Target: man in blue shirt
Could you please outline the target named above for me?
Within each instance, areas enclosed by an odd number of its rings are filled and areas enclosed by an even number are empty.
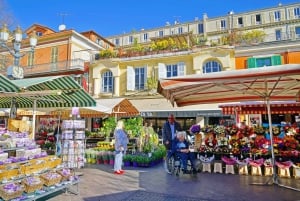
[[[170,114],[168,118],[168,119],[163,126],[162,131],[163,143],[168,151],[172,149],[172,142],[176,137],[176,132],[182,130],[181,126],[176,120],[175,122],[175,118],[173,114]]]

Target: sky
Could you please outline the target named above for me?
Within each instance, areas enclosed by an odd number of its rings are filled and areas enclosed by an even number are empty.
[[[148,1],[134,0],[88,0],[84,1],[80,0],[40,0],[42,1],[30,0],[25,1],[19,0],[4,0],[6,3],[6,7],[16,20],[16,25],[20,25],[23,30],[27,29],[34,24],[39,24],[50,28],[57,31],[60,24],[65,24],[67,29],[73,29],[78,32],[81,32],[93,30],[103,37],[108,37],[139,30],[155,28],[165,26],[166,22],[173,24],[175,21],[184,22],[188,22],[193,21],[197,17],[201,20],[204,13],[210,18],[227,15],[228,12],[233,11],[235,14],[248,11],[276,6],[280,3],[283,5],[300,2],[297,0],[152,0]]]

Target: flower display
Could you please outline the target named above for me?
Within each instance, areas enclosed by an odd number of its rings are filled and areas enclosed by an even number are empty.
[[[238,130],[239,130],[237,126],[235,125],[230,126],[232,127],[227,127],[226,129],[226,133],[232,136],[233,135],[237,134]]]
[[[275,126],[273,126],[272,129],[273,136],[274,135],[276,136],[280,134],[280,132],[281,132],[279,127]]]
[[[219,125],[214,128],[214,132],[216,135],[225,134],[225,127],[221,125]]]
[[[189,130],[190,130],[191,133],[196,134],[200,132],[201,130],[201,129],[200,125],[196,124],[195,124],[191,126]]]
[[[294,137],[286,136],[283,140],[284,146],[288,149],[295,149],[297,148],[299,143]]]
[[[259,135],[265,134],[265,128],[261,126],[254,126],[254,133],[258,134]]]

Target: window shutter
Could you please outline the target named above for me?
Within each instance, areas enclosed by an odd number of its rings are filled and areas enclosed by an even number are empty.
[[[256,68],[256,58],[248,58],[247,61],[247,67],[250,68]]]
[[[294,12],[294,8],[290,8],[289,11],[289,16],[290,18],[288,19],[294,19],[295,17]]]
[[[281,21],[285,20],[285,11],[284,10],[280,10],[280,20],[281,18],[280,22]]]
[[[134,91],[135,87],[135,72],[133,67],[131,66],[127,66],[127,91]]]
[[[271,57],[272,66],[279,65],[281,65],[281,55],[275,55]]]
[[[166,66],[164,63],[158,63],[158,69],[159,73],[158,71],[158,77],[159,79],[164,78],[166,78],[167,77]]]
[[[148,65],[145,65],[144,68],[144,81],[146,84],[147,80],[147,73]]]
[[[270,22],[274,22],[275,20],[275,12],[270,12]]]
[[[178,65],[178,76],[184,76],[185,74],[185,63],[183,62],[179,62]]]

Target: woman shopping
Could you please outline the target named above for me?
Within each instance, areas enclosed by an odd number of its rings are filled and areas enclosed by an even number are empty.
[[[114,133],[115,141],[115,157],[114,170],[114,174],[123,174],[124,172],[124,170],[122,170],[123,155],[124,155],[127,149],[128,138],[126,133],[124,130],[124,122],[121,120],[120,119],[117,123]]]

